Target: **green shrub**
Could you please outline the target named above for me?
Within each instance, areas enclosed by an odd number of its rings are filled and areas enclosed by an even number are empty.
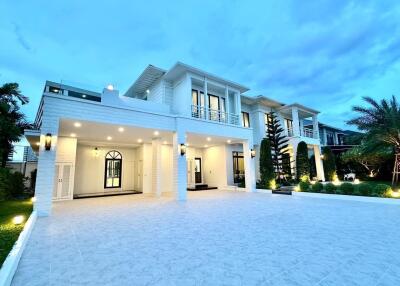
[[[356,188],[360,194],[360,195],[365,196],[369,196],[372,192],[372,186],[370,184],[366,183],[361,183],[363,184],[359,184],[357,188]]]
[[[354,188],[353,195],[356,196],[361,196],[362,195],[358,188]]]
[[[275,174],[274,169],[271,152],[271,146],[270,142],[267,138],[263,138],[261,142],[260,151],[259,163],[260,173],[260,184],[264,186],[263,188],[271,189],[270,188],[270,182],[275,179]]]
[[[7,168],[0,168],[0,200],[15,198],[23,194],[23,193],[25,189],[25,185],[24,184],[25,178],[22,173],[18,172],[12,172]]]
[[[378,197],[382,197],[386,196],[390,197],[391,191],[392,191],[390,186],[385,184],[378,184],[373,188],[372,195],[373,196]]]
[[[354,185],[350,183],[343,183],[342,185],[341,183],[340,189],[344,195],[349,195],[353,194],[354,190]]]
[[[319,182],[316,182],[315,184],[311,186],[312,191],[318,193],[320,193],[323,189],[323,184]]]
[[[303,141],[302,141],[298,144],[297,148],[296,161],[296,172],[297,178],[303,181],[305,181],[304,177],[305,178],[309,179],[310,177],[310,163],[308,157],[308,149],[307,144]]]
[[[300,191],[303,192],[308,192],[310,188],[310,184],[309,182],[305,182],[301,181],[299,184]]]
[[[326,193],[331,194],[335,193],[335,192],[337,188],[334,184],[330,183],[328,183],[326,184],[324,190],[325,188]]]

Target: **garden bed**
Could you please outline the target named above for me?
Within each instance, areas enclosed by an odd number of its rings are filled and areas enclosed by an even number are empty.
[[[29,217],[32,212],[33,207],[31,200],[9,200],[5,201],[0,201],[0,268],[3,263],[7,257],[7,256],[17,240],[20,234],[24,227],[25,223]],[[21,215],[24,217],[24,221],[20,224],[13,224],[13,217]]]

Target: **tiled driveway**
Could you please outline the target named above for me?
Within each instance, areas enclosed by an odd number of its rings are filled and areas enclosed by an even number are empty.
[[[137,195],[77,200],[56,204],[52,217],[38,220],[14,278],[13,285],[329,285],[400,285],[400,206],[273,195],[208,191],[192,193],[185,204],[168,199],[145,198]]]

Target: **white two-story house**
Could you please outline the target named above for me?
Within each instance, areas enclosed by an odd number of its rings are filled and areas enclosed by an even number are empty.
[[[286,105],[261,96],[255,97],[243,96],[249,89],[242,85],[179,62],[168,70],[149,65],[125,93],[121,93],[110,84],[100,93],[47,81],[35,121],[36,130],[28,130],[24,133],[32,147],[38,154],[38,165],[35,208],[39,215],[49,215],[54,201],[91,196],[140,192],[150,196],[174,196],[179,200],[186,200],[188,190],[213,188],[232,189],[240,185],[241,189],[250,192],[255,191],[258,174],[258,150],[261,140],[265,135],[265,115],[273,109],[279,116],[290,141],[290,152],[294,159],[298,142],[305,141],[314,152],[319,179],[324,180],[322,164],[319,156],[320,148],[318,129],[317,111],[297,104]],[[302,127],[303,118],[312,118],[313,125],[311,129]]]

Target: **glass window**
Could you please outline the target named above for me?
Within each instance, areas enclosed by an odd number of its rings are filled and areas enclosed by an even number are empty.
[[[121,186],[122,161],[122,155],[117,151],[113,150],[113,151],[108,152],[105,159],[105,170],[104,187],[107,188],[120,188]]]
[[[327,132],[327,145],[334,145],[334,134],[330,132]]]
[[[238,152],[234,151],[233,154],[233,171],[234,183],[239,183],[244,181],[245,176],[244,163],[244,159],[243,152]]]
[[[52,93],[57,93],[62,94],[63,92],[63,90],[57,87],[49,86],[48,85],[49,89],[49,92]]]
[[[248,127],[246,128],[250,127],[250,124],[249,113],[245,112],[242,112],[242,122],[243,120],[242,126],[244,127]]]
[[[208,94],[209,102],[210,116],[210,120],[220,121],[219,120],[219,110],[220,108],[219,97],[211,94]]]
[[[192,105],[193,105],[197,106],[198,104],[198,91],[196,90],[192,90]]]

